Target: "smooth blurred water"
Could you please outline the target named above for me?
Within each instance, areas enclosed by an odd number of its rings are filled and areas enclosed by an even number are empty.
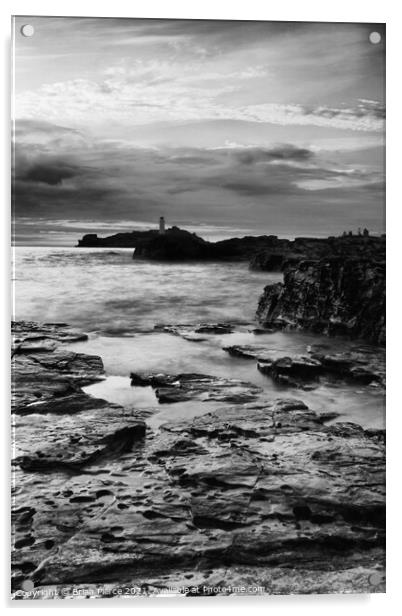
[[[152,329],[156,323],[192,323],[214,321],[252,320],[264,285],[281,280],[282,275],[248,271],[247,263],[156,263],[132,260],[133,249],[100,249],[17,247],[14,251],[15,319],[28,319],[52,322],[61,321],[75,325],[88,332],[95,331],[106,335],[131,334],[136,331]]]
[[[137,408],[159,407],[152,388],[130,387],[130,372],[147,373],[152,372],[177,374],[187,372],[193,372],[240,380],[254,383],[263,389],[263,395],[271,399],[283,397],[303,400],[309,407],[318,412],[339,412],[338,421],[353,421],[365,427],[382,428],[385,422],[383,394],[378,389],[340,382],[321,384],[316,390],[306,391],[279,385],[258,371],[254,360],[232,357],[221,348],[233,344],[264,344],[275,357],[305,353],[310,344],[326,344],[329,352],[344,351],[349,342],[298,332],[277,332],[273,334],[257,335],[245,332],[218,336],[210,335],[204,342],[194,342],[164,333],[137,334],[134,338],[93,336],[90,341],[71,345],[72,350],[97,354],[102,357],[108,377],[105,381],[90,386],[85,389],[90,394],[123,405],[131,405]],[[152,424],[157,425],[166,421],[202,414],[220,407],[222,403],[187,402],[169,405],[160,405],[158,415],[152,419]]]
[[[107,380],[85,388],[87,392],[120,404],[132,404],[137,408],[158,407],[158,412],[151,420],[154,426],[168,420],[191,416],[212,410],[217,404],[193,402],[159,406],[151,388],[130,387],[129,372],[163,372],[167,373],[196,372],[252,382],[262,387],[266,396],[300,398],[316,411],[334,411],[340,413],[339,421],[354,421],[366,427],[384,427],[384,406],[382,393],[373,388],[341,383],[321,385],[317,390],[307,392],[279,386],[258,371],[254,361],[231,357],[221,347],[234,344],[264,344],[274,356],[305,354],[310,344],[325,344],[329,353],[342,351],[352,344],[344,340],[297,332],[281,332],[255,335],[250,331],[259,297],[265,285],[282,279],[282,275],[249,271],[246,263],[195,263],[179,264],[132,261],[132,249],[93,249],[18,247],[15,251],[15,303],[14,318],[19,319],[70,323],[91,335],[89,341],[70,345],[76,351],[101,355],[107,375]],[[250,323],[242,331],[231,334],[206,336],[204,342],[192,342],[170,334],[152,331],[156,323],[194,323],[219,321]]]

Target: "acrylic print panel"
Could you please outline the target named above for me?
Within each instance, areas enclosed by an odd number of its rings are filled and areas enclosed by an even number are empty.
[[[304,23],[33,17],[14,17],[13,182],[14,306],[13,339],[12,586],[14,598],[250,595],[384,592],[384,360],[385,338],[384,131],[385,25],[361,23]]]

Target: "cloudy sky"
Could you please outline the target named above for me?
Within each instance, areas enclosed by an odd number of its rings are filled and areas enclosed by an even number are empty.
[[[153,226],[162,213],[169,223],[191,228],[208,237],[249,232],[291,236],[303,234],[327,235],[362,226],[379,233],[384,229],[384,26],[376,24],[293,23],[20,17],[15,19],[14,176],[14,213],[16,242],[26,244],[71,244],[84,232],[104,233]],[[34,37],[21,36],[20,27],[28,23],[35,27]],[[368,38],[373,30],[383,35],[380,43],[374,45]]]

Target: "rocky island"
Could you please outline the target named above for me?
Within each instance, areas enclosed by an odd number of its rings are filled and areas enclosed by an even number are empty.
[[[86,234],[78,242],[77,247],[106,247],[135,248],[132,258],[156,261],[249,261],[250,268],[268,271],[283,271],[290,265],[304,259],[318,259],[326,257],[346,257],[381,260],[385,261],[385,236],[374,236],[358,234],[345,234],[338,237],[332,236],[325,238],[297,237],[293,240],[280,238],[275,235],[269,235],[236,237],[214,242],[208,241],[194,233],[174,226],[161,232],[156,230],[138,231],[116,234],[102,239],[95,234]]]
[[[106,247],[135,248],[141,240],[151,239],[157,235],[157,230],[150,230],[148,231],[135,231],[124,233],[118,233],[114,235],[103,238],[94,233],[85,234],[78,242],[77,247],[86,247],[90,248],[99,247]]]
[[[247,260],[257,251],[270,247],[276,246],[278,242],[277,236],[248,236],[241,238],[233,238],[216,242],[207,241],[196,234],[174,226],[161,233],[155,230],[143,231],[135,231],[128,233],[119,233],[102,239],[95,234],[86,234],[78,242],[77,247],[106,247],[135,248],[133,259],[165,260],[172,261],[199,260]]]

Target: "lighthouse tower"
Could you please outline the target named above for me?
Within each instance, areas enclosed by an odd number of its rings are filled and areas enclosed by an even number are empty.
[[[165,234],[165,221],[163,216],[161,216],[159,220],[159,234],[161,235]]]

